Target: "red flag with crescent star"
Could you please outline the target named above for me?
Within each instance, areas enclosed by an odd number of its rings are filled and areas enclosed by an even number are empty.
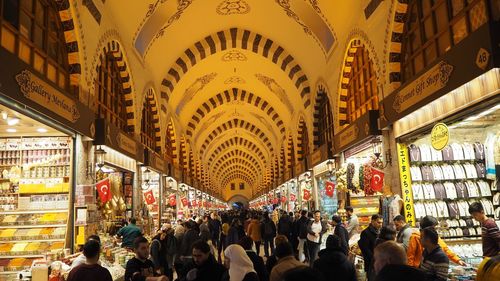
[[[382,191],[383,187],[384,179],[384,172],[380,170],[373,168],[372,171],[371,184],[372,190],[378,192]]]
[[[286,196],[281,196],[281,202],[284,203],[285,203],[287,199]]]
[[[290,193],[290,201],[295,202],[296,200],[296,195],[292,193],[291,195]]]
[[[96,184],[96,188],[100,199],[102,203],[105,203],[113,198],[112,197],[110,186],[110,182],[109,178],[105,178],[107,179],[102,180],[97,183]]]
[[[304,189],[303,192],[303,198],[306,202],[307,201],[310,199],[311,195],[309,190],[308,189]]]
[[[325,187],[325,195],[327,195],[329,197],[333,197],[334,193],[335,184],[333,182],[327,181]]]
[[[145,200],[148,205],[154,204],[156,201],[155,196],[154,198],[153,192],[154,191],[150,190],[146,192],[144,192],[144,196]]]
[[[186,197],[182,197],[181,200],[181,202],[184,208],[185,207],[188,205],[188,201]]]
[[[174,194],[170,194],[169,197],[168,201],[170,206],[175,206],[176,204],[176,195]]]

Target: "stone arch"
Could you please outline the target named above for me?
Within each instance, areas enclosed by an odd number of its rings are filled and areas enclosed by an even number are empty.
[[[70,76],[70,84],[74,86],[79,86],[80,82],[81,72],[81,64],[79,54],[79,50],[78,37],[77,33],[75,29],[75,23],[69,0],[56,0],[52,2],[54,2],[59,15],[60,20],[64,34],[65,42],[66,42],[67,58],[69,67],[68,72]]]
[[[161,141],[162,139],[161,135],[160,120],[160,115],[158,109],[158,104],[156,94],[153,88],[148,88],[144,97],[145,101],[151,108],[151,113],[153,117],[153,121],[155,136],[155,145],[154,150],[159,153],[162,151]]]
[[[305,109],[310,105],[310,87],[308,79],[301,67],[289,53],[282,47],[273,41],[260,34],[248,30],[236,28],[232,28],[212,34],[197,42],[189,48],[178,58],[173,66],[168,71],[166,76],[162,82],[161,96],[168,101],[176,85],[189,70],[192,67],[207,57],[214,54],[228,49],[235,48],[244,49],[263,56],[282,69],[292,82],[300,93]]]
[[[297,141],[297,159],[299,162],[302,161],[306,161],[305,166],[304,168],[308,169],[307,160],[307,156],[306,154],[310,152],[310,148],[309,133],[305,120],[301,117],[298,124],[297,129],[298,136]]]
[[[391,35],[390,38],[390,42],[388,43],[389,55],[388,61],[389,67],[389,84],[392,88],[392,91],[396,89],[400,86],[402,78],[402,72],[401,68],[402,58],[402,44],[404,32],[405,20],[406,16],[408,12],[408,0],[394,0],[394,11],[392,15],[392,20],[390,28]]]
[[[165,153],[166,151],[167,158],[171,158],[171,159],[174,163],[178,162],[177,155],[176,134],[173,122],[172,123],[172,119],[167,125],[166,129],[165,140]]]

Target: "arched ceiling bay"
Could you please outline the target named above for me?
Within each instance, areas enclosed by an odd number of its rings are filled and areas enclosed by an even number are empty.
[[[208,188],[220,193],[233,180],[238,179],[253,187],[255,193],[271,182],[270,176],[287,136],[296,129],[299,115],[312,116],[312,92],[314,84],[325,69],[329,57],[338,44],[332,20],[325,17],[318,0],[164,0],[138,1],[108,0],[104,3],[111,11],[121,29],[130,31],[123,37],[135,54],[150,71],[160,94],[160,104],[167,108],[180,126],[175,129],[177,138],[186,138],[186,146],[199,167],[205,169],[198,174],[209,176],[204,181]],[[126,5],[126,10],[112,8]]]

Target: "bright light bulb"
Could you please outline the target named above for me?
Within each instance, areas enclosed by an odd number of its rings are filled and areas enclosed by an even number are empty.
[[[10,128],[6,129],[6,132],[10,133],[14,133],[18,131],[17,130],[13,128]]]
[[[3,111],[2,110],[1,115],[3,120],[5,120],[9,117],[8,116],[7,112]]]
[[[20,119],[18,118],[14,118],[16,117],[8,119],[7,123],[9,126],[13,126],[19,123]]]
[[[37,132],[41,133],[45,133],[49,131],[48,130],[44,128],[39,128],[38,127]]]

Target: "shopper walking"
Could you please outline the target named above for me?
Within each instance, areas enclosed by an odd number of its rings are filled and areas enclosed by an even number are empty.
[[[305,265],[296,259],[293,254],[293,250],[291,244],[288,242],[284,242],[276,245],[276,256],[278,260],[277,264],[273,268],[270,274],[270,281],[281,281],[286,273],[290,270],[296,268],[301,267],[305,267]]]
[[[438,234],[434,227],[428,227],[423,229],[421,233],[421,242],[424,249],[423,257],[423,261],[420,267],[423,271],[430,275],[430,280],[442,281],[446,281],[447,279],[449,267],[449,260],[445,253],[442,250],[438,243]]]
[[[246,252],[246,253],[252,262],[254,268],[258,276],[260,281],[268,281],[269,279],[269,275],[266,268],[262,257],[261,257],[254,251],[253,250],[253,245],[254,243],[251,237],[247,236],[245,236],[239,241],[239,245],[243,247]]]
[[[209,227],[211,235],[211,239],[213,244],[216,248],[218,248],[219,242],[222,223],[217,214],[218,213],[212,212],[210,216],[209,223]]]
[[[291,242],[292,226],[292,221],[288,214],[285,212],[284,211],[281,217],[278,222],[278,225],[277,230],[278,234],[285,235]]]
[[[334,227],[333,234],[337,236],[340,240],[340,247],[346,256],[349,252],[349,235],[347,230],[342,223],[341,217],[337,215],[333,215],[335,216],[332,216],[332,226]]]
[[[259,277],[254,269],[253,264],[243,248],[239,244],[234,244],[228,246],[224,252],[225,257],[224,261],[226,266],[228,269],[229,277],[228,281],[259,281]]]
[[[159,230],[156,236],[154,236],[151,242],[150,251],[151,259],[154,265],[155,272],[159,274],[163,274],[168,275],[169,269],[167,258],[167,251],[166,234],[163,230]]]
[[[346,228],[349,234],[349,239],[353,237],[354,235],[358,233],[359,221],[357,216],[354,212],[353,208],[349,206],[345,207],[345,208],[348,220]]]
[[[68,276],[67,281],[85,281],[89,280],[98,281],[113,281],[112,277],[109,271],[98,263],[100,254],[100,243],[95,240],[88,240],[83,247],[83,254],[86,259],[85,263],[80,264],[71,270]]]
[[[373,252],[375,247],[375,243],[383,223],[383,220],[381,216],[376,214],[371,217],[371,222],[369,226],[361,233],[360,240],[358,241],[358,245],[362,253],[364,262],[364,269],[367,274],[369,281],[374,280],[370,278],[374,275],[371,275],[370,273],[372,269],[373,257]]]
[[[247,232],[255,244],[256,252],[257,255],[260,255],[260,249],[262,238],[261,230],[261,226],[258,215],[254,215],[254,216],[248,227]]]
[[[481,224],[481,229],[483,256],[488,257],[492,257],[500,254],[500,231],[494,219],[489,218],[485,215],[483,205],[479,202],[473,202],[469,208],[469,212],[473,217],[476,220]]]
[[[415,232],[417,231],[411,227],[411,226],[407,224],[403,216],[402,215],[398,215],[393,219],[397,232],[396,242],[402,244],[405,250],[405,252],[408,248],[409,243],[411,235]]]
[[[348,260],[343,248],[341,239],[336,235],[329,235],[326,241],[326,248],[322,250],[318,254],[318,259],[314,262],[313,267],[322,273],[325,279],[330,279],[334,276],[336,281],[357,281],[356,272],[353,263]]]
[[[387,241],[376,246],[374,252],[374,270],[376,274],[376,278],[375,281],[422,281],[426,280],[426,276],[424,272],[419,269],[407,265],[407,257],[404,248],[399,244],[393,241]]]
[[[233,244],[237,244],[240,238],[240,233],[239,229],[240,225],[240,221],[236,218],[234,218],[228,231],[228,233],[226,239],[226,247]]]
[[[309,257],[306,243],[307,239],[307,229],[309,221],[309,219],[307,216],[307,211],[302,209],[301,214],[301,215],[297,222],[298,236],[298,260],[302,262],[307,261],[309,260],[308,256]]]
[[[321,219],[321,214],[319,210],[314,212],[314,219],[309,222],[307,229],[308,234],[307,235],[307,242],[310,260],[309,261],[310,265],[312,266],[317,257],[320,247],[322,239],[323,234],[327,231],[327,222]]]
[[[261,224],[261,232],[264,243],[264,252],[266,257],[269,257],[270,253],[273,254],[274,252],[274,239],[276,236],[276,227],[274,222],[270,219],[269,214],[268,212],[264,213],[263,220]]]
[[[152,261],[148,259],[149,255],[149,244],[146,238],[141,236],[135,239],[133,244],[134,246],[135,257],[129,260],[126,265],[124,280],[127,281],[169,281],[165,275],[161,275],[156,272],[154,268],[155,267]],[[92,279],[85,279],[88,280],[94,280]]]
[[[266,268],[268,273],[270,273],[275,265],[276,265],[278,260],[275,254],[273,254],[267,258],[266,263]],[[277,247],[280,244],[289,242],[286,236],[282,235],[277,235],[275,239],[275,243]]]
[[[210,244],[200,240],[193,244],[191,256],[193,257],[192,262],[186,266],[186,270],[183,274],[179,276],[178,281],[222,281],[227,272],[226,268],[215,260],[215,258],[211,252]]]

